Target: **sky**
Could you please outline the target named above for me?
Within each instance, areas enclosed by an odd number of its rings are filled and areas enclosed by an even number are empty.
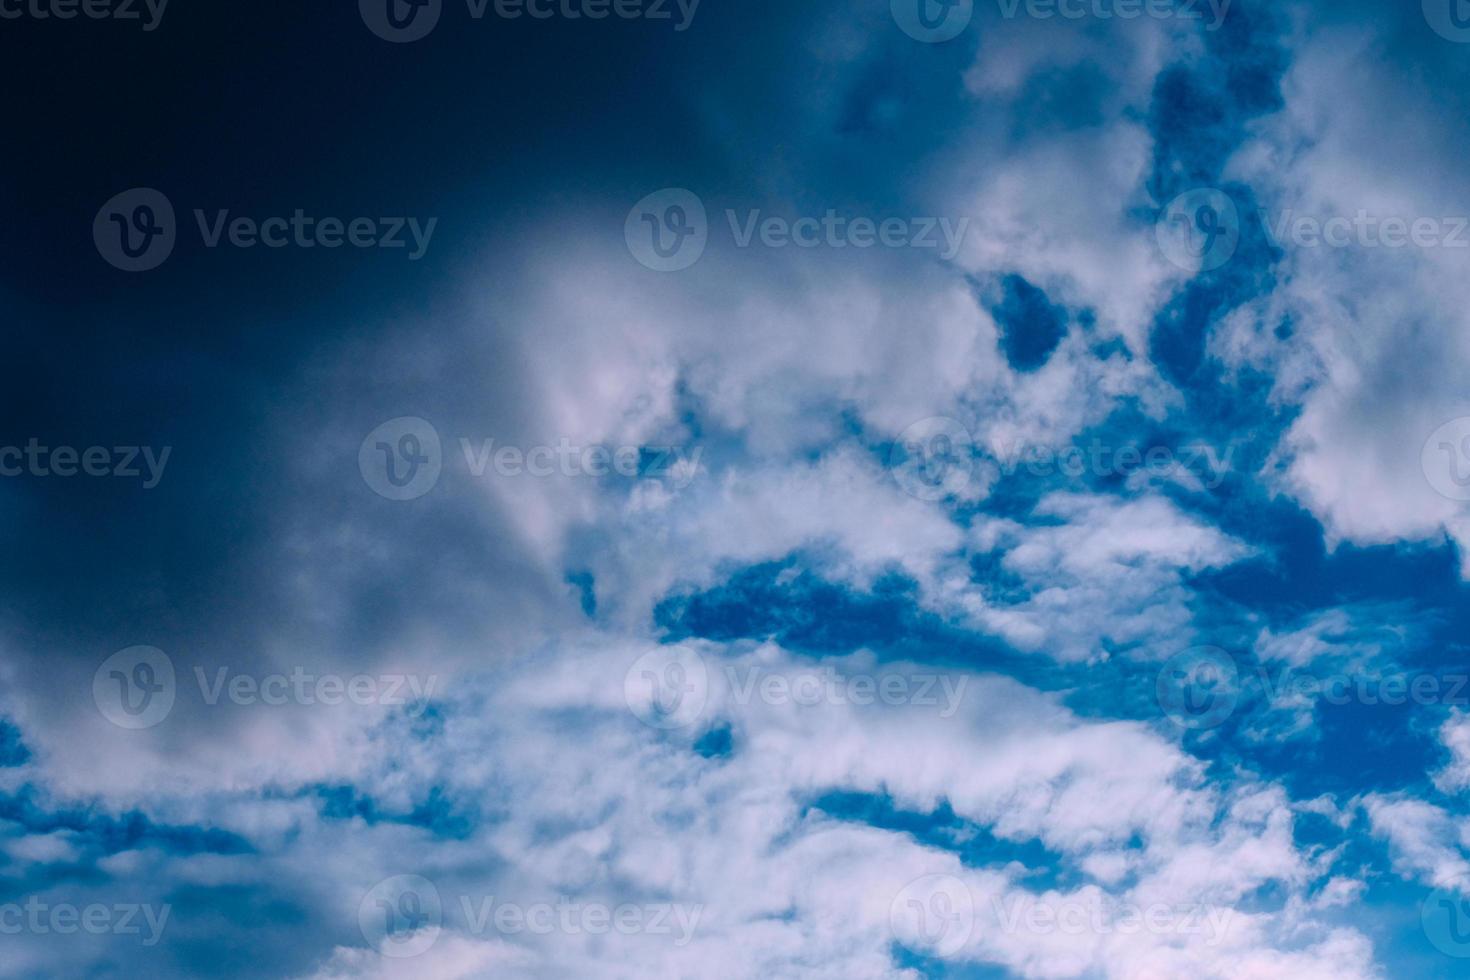
[[[328,4],[0,0],[0,88],[7,96],[0,215],[0,978],[894,978],[1087,980],[1453,978],[1470,974],[1470,478],[1470,4],[1463,0],[365,0]]]

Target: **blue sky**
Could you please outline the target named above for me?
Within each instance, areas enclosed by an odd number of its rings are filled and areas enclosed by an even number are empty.
[[[477,977],[1296,978],[1460,977],[1470,968],[1470,234],[1470,7],[1461,0],[1325,3],[936,0],[479,3],[365,0],[330,10],[148,8],[142,22],[0,3],[0,79],[15,97],[0,185],[0,298],[10,369],[0,399],[0,977]]]

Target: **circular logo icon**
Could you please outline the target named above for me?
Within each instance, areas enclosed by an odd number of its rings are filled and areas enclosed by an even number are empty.
[[[418,956],[430,949],[438,939],[443,920],[442,902],[436,886],[426,878],[416,875],[399,875],[381,881],[366,894],[359,905],[358,922],[363,938],[384,957],[403,958]]]
[[[171,660],[161,649],[150,646],[135,646],[116,652],[106,659],[95,673],[92,686],[94,701],[102,715],[115,725],[125,729],[138,730],[150,728],[162,722],[170,713],[175,701],[176,691],[175,669]]]
[[[650,269],[661,272],[676,272],[690,267],[702,256],[708,241],[708,222],[704,204],[694,192],[681,188],[667,188],[644,197],[630,211],[625,222],[625,238],[629,251],[639,263]]]
[[[708,674],[703,658],[693,650],[680,646],[660,647],[645,654],[636,661],[625,675],[624,688],[625,700],[632,713],[642,722],[654,728],[669,730],[687,727],[696,723],[704,711],[708,698]]]
[[[953,957],[968,943],[975,925],[975,914],[973,898],[968,886],[958,878],[948,875],[934,874],[919,878],[907,885],[894,899],[890,906],[889,921],[892,934],[897,941],[914,952],[943,959]]]
[[[1447,956],[1463,959],[1470,958],[1470,897],[1470,878],[1462,877],[1447,886],[1436,888],[1421,904],[1421,923],[1426,936],[1434,947]]]
[[[973,0],[891,0],[891,10],[893,18],[901,29],[912,38],[925,43],[939,43],[951,40],[963,32],[970,22],[973,14]]]
[[[888,465],[900,487],[910,495],[923,500],[937,500],[963,492],[970,482],[976,465],[973,440],[968,430],[955,419],[934,416],[915,423],[902,432],[889,452]]]
[[[173,206],[164,194],[151,188],[135,188],[118,194],[105,203],[94,218],[93,231],[94,242],[99,253],[108,263],[123,271],[140,272],[157,268],[171,255],[176,242],[177,229]]]
[[[1470,501],[1470,417],[1461,417],[1446,423],[1436,430],[1425,443],[1421,455],[1421,465],[1426,478],[1436,492],[1449,499],[1459,501]]]
[[[1192,273],[1212,270],[1221,267],[1232,258],[1239,244],[1241,230],[1238,210],[1232,199],[1222,191],[1212,188],[1200,188],[1179,195],[1165,208],[1156,225],[1156,238],[1163,253],[1170,262]]]
[[[1232,656],[1224,650],[1209,645],[1186,650],[1170,658],[1159,672],[1156,683],[1156,694],[1159,707],[1181,727],[1198,730],[1218,727],[1234,712],[1239,696],[1237,666]]]
[[[1457,43],[1470,43],[1470,0],[1423,0],[1423,9],[1425,18],[1433,30],[1444,38]]]
[[[387,499],[401,501],[416,499],[431,491],[439,480],[442,470],[442,450],[438,433],[430,423],[421,418],[409,416],[392,419],[375,428],[361,443],[358,460],[360,471],[366,483],[374,492]]]
[[[395,43],[410,43],[426,37],[436,26],[442,13],[442,0],[359,0],[359,9],[363,21],[370,31],[383,40]]]

